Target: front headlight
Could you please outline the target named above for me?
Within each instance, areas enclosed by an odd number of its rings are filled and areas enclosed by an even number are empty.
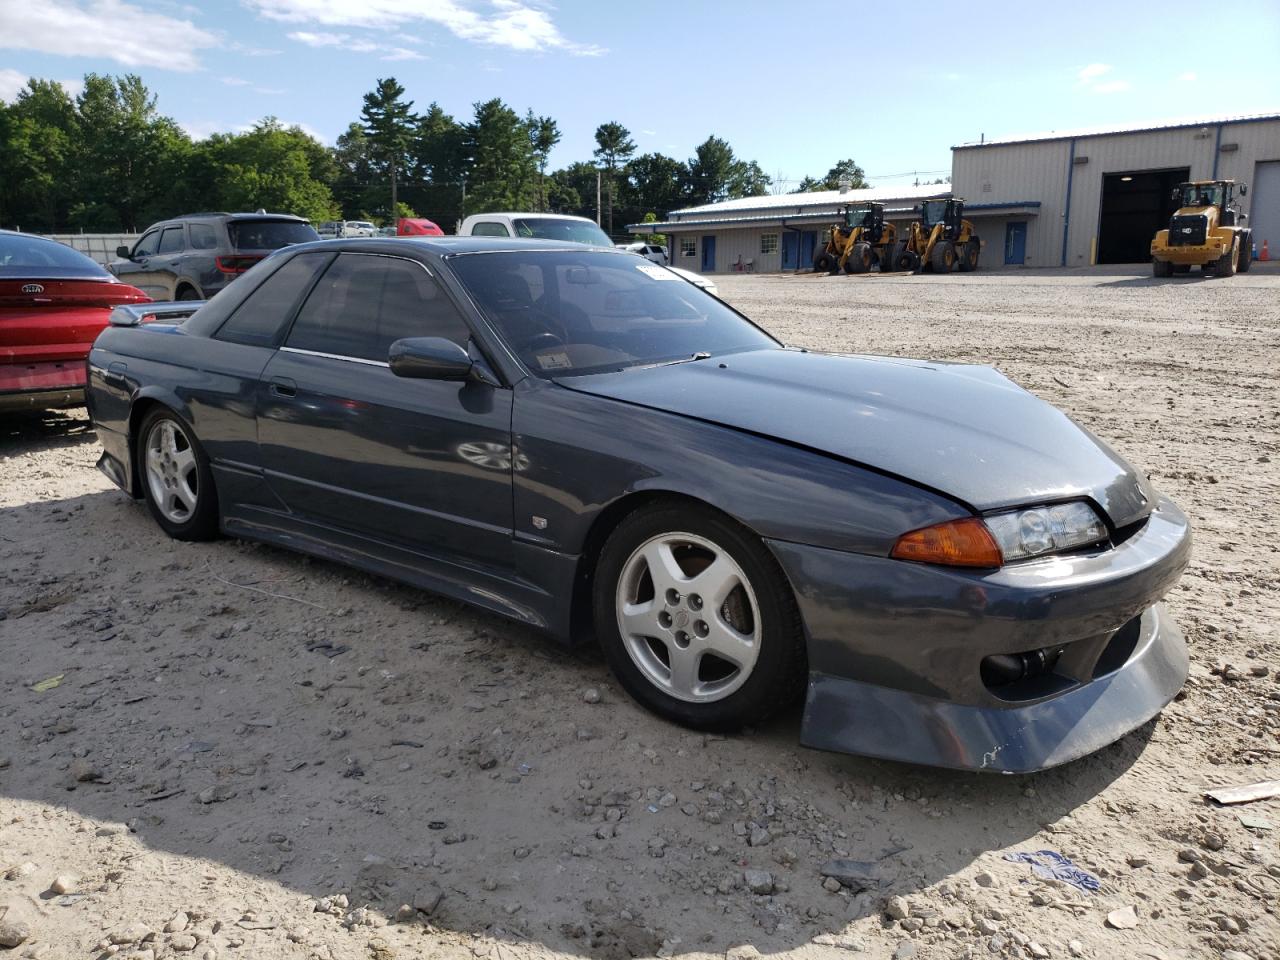
[[[1062,552],[1106,539],[1108,533],[1105,524],[1088,503],[1077,501],[1063,504],[1011,511],[984,517],[984,522],[997,542],[1005,562],[1015,561],[1050,553]]]

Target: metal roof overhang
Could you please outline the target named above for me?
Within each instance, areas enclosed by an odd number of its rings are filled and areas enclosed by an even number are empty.
[[[986,216],[1038,216],[1041,201],[1015,201],[1013,202],[970,204],[965,204],[965,216],[972,216],[980,218]]]

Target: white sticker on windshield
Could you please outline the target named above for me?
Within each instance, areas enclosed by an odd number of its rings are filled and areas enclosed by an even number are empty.
[[[556,369],[564,369],[571,368],[572,364],[567,354],[562,352],[561,353],[545,354],[538,354],[536,358],[541,368],[545,370]]]
[[[662,267],[649,263],[636,264],[636,269],[656,280],[680,280],[681,278],[676,274]]]

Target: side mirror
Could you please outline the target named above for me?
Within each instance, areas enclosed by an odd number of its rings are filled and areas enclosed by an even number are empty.
[[[1180,199],[1180,190],[1176,188],[1171,191],[1170,196],[1172,200],[1177,201]]]
[[[131,248],[125,245],[119,245],[116,249],[116,256],[125,259],[132,259],[132,253]]]
[[[1242,182],[1239,186],[1239,191],[1241,196],[1247,195],[1248,191],[1247,185]]]
[[[393,342],[389,349],[388,361],[391,372],[396,376],[408,378],[453,381],[470,379],[475,363],[461,346],[447,339],[432,337],[403,338]]]

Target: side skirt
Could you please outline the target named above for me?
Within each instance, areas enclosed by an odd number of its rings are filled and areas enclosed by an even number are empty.
[[[230,536],[259,541],[350,566],[454,599],[542,630],[564,644],[570,641],[570,611],[573,580],[578,558],[512,540],[516,570],[537,572],[538,582],[446,560],[294,516],[241,504],[223,515],[221,529]]]

